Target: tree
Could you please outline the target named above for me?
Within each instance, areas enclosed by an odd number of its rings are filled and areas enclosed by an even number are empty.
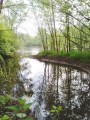
[[[0,0],[0,13],[1,15],[1,11],[3,6],[3,0]]]

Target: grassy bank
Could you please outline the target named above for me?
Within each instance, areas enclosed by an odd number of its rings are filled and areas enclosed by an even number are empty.
[[[88,51],[81,51],[83,52],[77,51],[71,51],[67,53],[63,51],[57,53],[56,51],[42,51],[37,55],[41,57],[46,56],[52,56],[63,57],[67,57],[71,59],[79,60],[85,62],[90,61],[90,52]]]

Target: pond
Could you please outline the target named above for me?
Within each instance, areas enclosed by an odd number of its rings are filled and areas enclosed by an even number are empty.
[[[25,93],[23,96],[23,97],[27,99],[27,102],[32,102],[32,106],[31,107],[32,113],[36,116],[37,120],[53,120],[50,110],[51,110],[53,105],[58,106],[62,106],[62,110],[56,119],[54,119],[55,120],[89,120],[90,118],[90,74],[89,74],[85,72],[80,69],[76,69],[72,67],[68,66],[65,66],[57,64],[47,63],[38,61],[38,60],[27,57],[26,58],[22,58],[20,62],[21,69],[19,74],[20,76],[20,80],[23,81],[23,85]]]
[[[0,90],[1,94],[12,94],[15,98],[17,97],[21,97],[26,99],[27,101],[27,103],[32,103],[31,109],[32,113],[37,119],[37,120],[90,120],[90,74],[86,72],[81,70],[82,69],[77,69],[73,67],[69,66],[65,66],[58,64],[47,63],[39,61],[40,60],[33,59],[29,57],[24,57],[19,60],[20,67],[18,70],[16,65],[12,65],[10,61],[8,65],[7,66],[8,70],[5,74],[7,73],[7,77],[4,77],[3,80],[5,80],[3,84],[2,80],[1,79],[0,84],[2,89]],[[51,110],[53,105],[58,106],[62,106],[62,110],[56,119],[54,119],[52,113],[50,113],[50,109]],[[40,50],[40,48],[34,48],[33,46],[33,49],[30,49],[30,53],[35,54],[39,52]],[[0,74],[0,78],[3,77],[2,74]],[[23,50],[23,52],[23,54],[27,52]],[[2,73],[2,69],[1,71],[0,73]],[[21,52],[22,52],[22,51],[18,51]]]

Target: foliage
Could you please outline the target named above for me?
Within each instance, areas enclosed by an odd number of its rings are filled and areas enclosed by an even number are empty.
[[[47,49],[46,51],[42,51],[37,55],[40,56],[56,56],[63,57],[67,57],[78,60],[85,61],[89,61],[90,59],[90,52],[88,51],[81,51],[83,52],[74,50],[67,53],[68,52],[63,51],[63,50],[57,53],[57,51],[51,50],[48,51]]]
[[[37,6],[35,8],[35,10],[33,5],[32,7],[32,11],[34,14],[36,18],[36,21],[38,25],[38,31],[40,38],[42,42],[43,48],[45,52],[44,53],[46,56],[46,53],[50,55],[50,54],[54,55],[54,51],[53,53],[52,50],[57,51],[55,52],[60,53],[61,51],[62,56],[66,55],[67,56],[70,54],[70,57],[73,58],[75,58],[74,57],[78,59],[79,56],[79,52],[78,54],[75,52],[72,54],[72,50],[73,52],[74,50],[80,52],[80,53],[82,52],[82,60],[84,55],[85,56],[83,52],[89,51],[90,53],[90,36],[89,13],[90,9],[88,0],[84,1],[85,0],[75,0],[75,2],[74,2],[71,0],[51,0],[41,1],[43,0],[37,1],[39,0],[34,0],[29,2],[32,4]],[[86,54],[86,60],[88,55],[87,56]],[[69,53],[70,51],[71,53]],[[63,51],[65,52],[62,52]],[[56,56],[56,53],[55,54]]]
[[[1,118],[0,119],[1,120],[9,120],[10,117],[6,115],[5,115]]]
[[[86,51],[81,51],[83,52],[77,51],[71,51],[69,54],[70,57],[72,58],[84,60],[87,59],[85,60],[90,60],[90,52]]]
[[[15,32],[12,30],[10,28],[7,22],[2,19],[4,18],[0,16],[0,54],[4,59],[8,57],[12,57],[14,55],[16,46],[17,46],[17,40],[15,36],[16,36]]]
[[[39,37],[39,35],[33,36],[33,37],[28,34],[23,34],[19,33],[18,36],[18,41],[20,42],[20,46],[23,47],[24,46],[28,47],[32,45],[32,46],[35,45],[41,45],[41,41]]]
[[[6,96],[0,95],[0,107],[1,107],[7,103],[5,102],[8,102],[11,98],[11,96],[9,95],[4,95]]]
[[[4,60],[3,59],[1,55],[0,56],[0,62]]]
[[[83,60],[90,60],[90,52],[88,51],[84,51],[80,52],[82,51],[78,51],[72,50],[74,51],[69,51],[71,52],[67,53],[63,51],[60,52],[60,55],[63,56],[67,56],[73,59],[85,61]]]
[[[18,47],[18,41],[17,36],[15,32],[15,31],[10,28],[10,24],[9,26],[7,19],[6,21],[4,16],[0,16],[0,40],[5,42],[9,42],[10,44],[16,48]]]
[[[57,52],[53,50],[44,50],[46,51],[42,51],[37,55],[40,56],[56,56],[57,54]]]
[[[20,67],[18,61],[19,61],[18,58],[19,60],[18,56],[15,55],[12,59],[8,59],[8,60],[2,62],[4,63],[0,64],[0,85],[2,89],[0,89],[0,94],[4,95],[3,94],[5,95],[8,94],[12,95],[13,94],[12,91],[13,87],[18,83],[21,83],[18,78],[17,73],[19,71]]]
[[[52,106],[51,114],[52,113],[60,113],[58,112],[62,111],[62,107],[60,106],[56,107],[58,106]]]
[[[7,120],[11,119],[15,120],[19,118],[19,119],[30,120],[34,120],[32,118],[28,116],[28,111],[30,107],[32,104],[30,103],[26,104],[26,100],[24,99],[18,98],[17,102],[16,100],[16,105],[12,105],[12,106],[5,107],[7,112],[5,113],[4,113],[3,117],[0,118],[0,120]],[[1,99],[5,104],[8,100],[6,96],[1,96]]]
[[[0,45],[0,54],[4,57],[2,58],[10,57],[8,56],[12,57],[13,53],[14,55],[15,50],[14,46],[13,46],[8,42],[4,40],[3,40],[1,41],[0,42],[1,42]]]
[[[54,120],[59,118],[59,114],[62,110],[62,106],[54,106],[53,104],[51,111],[50,111],[53,115]]]

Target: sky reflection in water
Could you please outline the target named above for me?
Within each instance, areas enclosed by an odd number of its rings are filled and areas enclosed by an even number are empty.
[[[27,98],[27,102],[31,102],[33,103],[31,108],[32,110],[35,114],[38,119],[39,120],[53,120],[53,118],[51,116],[49,111],[52,109],[52,105],[61,106],[63,107],[63,109],[60,114],[57,120],[89,120],[90,116],[90,76],[89,74],[79,70],[74,69],[70,67],[66,67],[59,65],[55,64],[51,64],[40,62],[37,60],[29,58],[23,58],[20,63],[21,67],[20,76],[21,81],[23,81],[25,91],[30,93],[31,90],[33,92],[32,97],[30,97],[26,95],[23,96],[26,98]]]

